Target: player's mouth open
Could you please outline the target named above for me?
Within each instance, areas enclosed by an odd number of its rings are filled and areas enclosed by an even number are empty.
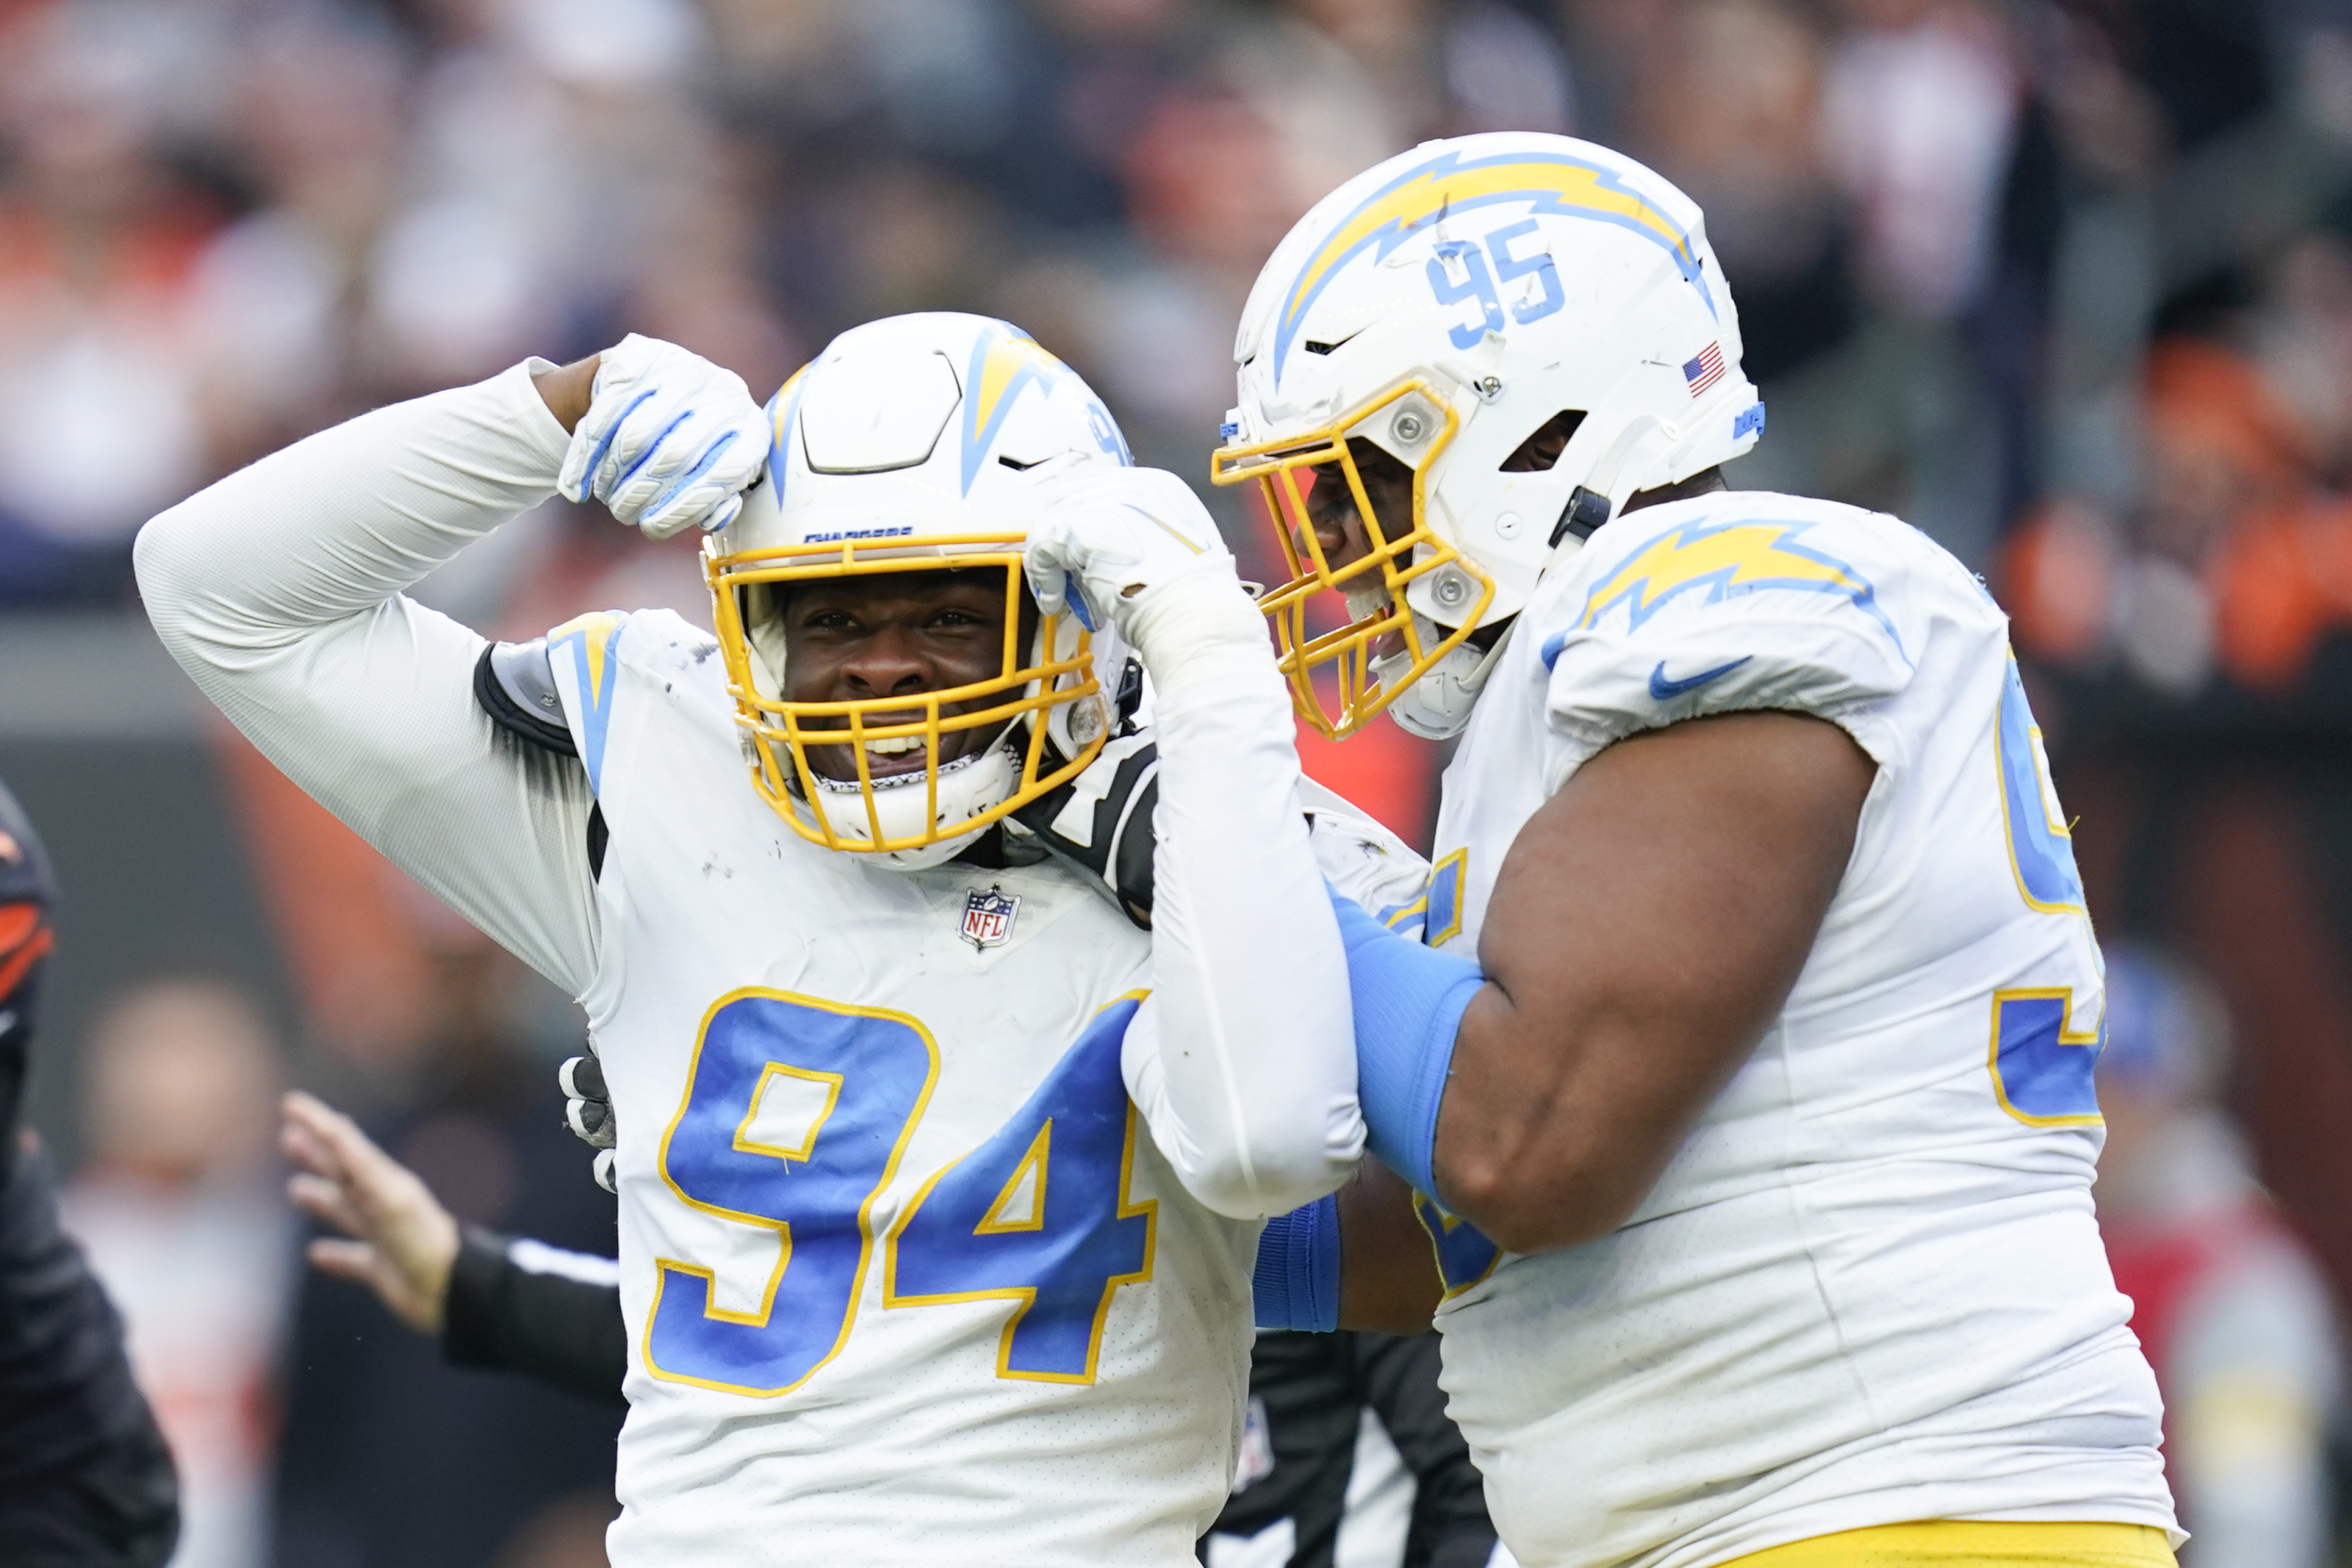
[[[1375,585],[1344,592],[1351,624],[1376,618],[1384,619],[1393,615],[1396,607],[1394,597],[1382,588]],[[1374,658],[1385,659],[1405,652],[1407,644],[1402,628],[1399,626],[1384,633],[1373,642]]]
[[[1355,503],[1354,493],[1334,471],[1316,474],[1307,495],[1307,514],[1294,540],[1300,560],[1318,555],[1326,572],[1337,576],[1351,624],[1394,616],[1397,605],[1379,570],[1366,566],[1347,576],[1373,554],[1374,542]],[[1349,443],[1363,489],[1378,513],[1384,518],[1411,517],[1412,505],[1412,471],[1360,438]],[[1373,657],[1388,659],[1407,650],[1402,624],[1375,640]]]
[[[868,739],[864,745],[866,777],[877,781],[924,773],[929,764],[928,741],[922,734]],[[942,769],[979,752],[1001,731],[1002,725],[941,730],[938,752]],[[849,745],[811,745],[807,752],[811,768],[823,778],[853,782],[859,776],[856,754]],[[865,727],[870,731],[920,723],[925,716],[919,711],[898,711],[865,717]],[[822,727],[847,729],[846,719],[825,722]],[[957,711],[951,708],[941,714],[942,720],[951,720]]]
[[[1396,600],[1377,576],[1368,572],[1339,584],[1351,626],[1370,620],[1385,620],[1395,615]],[[1385,659],[1407,651],[1402,623],[1375,639],[1372,649],[1374,658]],[[1342,559],[1333,561],[1334,568],[1341,568],[1369,554],[1369,548],[1358,544]]]

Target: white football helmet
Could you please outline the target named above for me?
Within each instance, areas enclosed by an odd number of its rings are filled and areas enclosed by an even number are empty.
[[[1265,595],[1301,717],[1330,737],[1348,735],[1386,709],[1409,731],[1436,738],[1459,732],[1500,645],[1471,635],[1518,614],[1541,576],[1636,493],[1681,480],[1749,449],[1763,426],[1763,407],[1743,374],[1738,315],[1695,204],[1656,174],[1612,150],[1559,135],[1504,132],[1429,142],[1360,174],[1320,201],[1286,237],[1255,281],[1236,340],[1239,398],[1212,467],[1215,483],[1260,480],[1293,578]],[[1370,553],[1334,564],[1307,525],[1306,500],[1314,483],[1347,485],[1369,538]],[[1412,470],[1411,516],[1372,501],[1348,442],[1360,437]],[[1346,596],[1349,626],[1318,635],[1307,620],[1309,596],[1328,588]],[[1536,467],[1521,449],[1548,425],[1567,438],[1556,460]],[[1338,690],[1318,695],[1313,674],[1335,664]]]
[[[1091,633],[1069,615],[1041,616],[1023,582],[1021,557],[1039,482],[1078,465],[1130,462],[1122,435],[1085,382],[1014,326],[978,316],[930,312],[885,319],[845,332],[784,384],[769,405],[772,443],[768,469],[732,523],[705,542],[716,626],[759,792],[801,837],[835,849],[875,853],[882,864],[912,870],[948,860],[987,826],[1073,777],[1098,752],[1112,725],[1105,689],[1116,690],[1128,651],[1108,629]],[[1001,671],[984,681],[950,689],[848,700],[797,701],[789,699],[781,593],[793,584],[940,570],[994,572],[1004,579],[1006,636]],[[1004,732],[984,749],[940,763],[943,736],[1003,724]],[[812,765],[809,750],[848,744],[858,777],[830,778]],[[924,750],[926,767],[875,776],[873,757]]]

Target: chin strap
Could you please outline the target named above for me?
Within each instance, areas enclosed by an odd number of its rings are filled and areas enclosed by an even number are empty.
[[[1474,705],[1515,634],[1518,616],[1513,616],[1491,647],[1481,653],[1470,646],[1459,647],[1397,697],[1386,710],[1401,727],[1423,739],[1444,740],[1457,736],[1467,723]],[[1610,520],[1608,499],[1579,486],[1551,535],[1551,551],[1538,575],[1538,581],[1562,566],[1580,551],[1592,532]],[[1401,655],[1373,662],[1374,678],[1385,680],[1388,668],[1400,672],[1410,664],[1408,656]],[[1424,621],[1425,635],[1433,637],[1440,628]]]
[[[1423,739],[1442,740],[1454,738],[1466,726],[1476,700],[1512,639],[1517,625],[1517,616],[1506,622],[1492,646],[1483,650],[1466,643],[1447,655],[1397,697],[1387,710],[1400,726]],[[1399,655],[1392,667],[1400,669],[1409,664],[1409,656]],[[1381,660],[1374,663],[1375,678],[1383,678]]]
[[[1572,539],[1580,544],[1610,521],[1612,508],[1607,497],[1580,485],[1574,489],[1549,538],[1549,545],[1557,551],[1564,540]]]

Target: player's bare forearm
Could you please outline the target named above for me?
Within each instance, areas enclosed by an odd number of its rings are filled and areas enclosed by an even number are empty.
[[[586,416],[593,399],[595,375],[603,358],[600,353],[533,376],[533,382],[542,399],[567,434],[575,432],[581,419]]]
[[[1338,1195],[1341,1231],[1340,1328],[1398,1334],[1416,1333],[1428,1330],[1443,1293],[1432,1244],[1414,1212],[1411,1187],[1377,1161],[1367,1157]]]
[[[1766,711],[1698,719],[1619,742],[1586,763],[1522,829],[1498,877],[1481,939],[1480,962],[1491,980],[1463,1014],[1438,1125],[1433,1167],[1443,1200],[1504,1247],[1521,1253],[1579,1244],[1609,1233],[1633,1214],[1700,1113],[1768,1028],[1794,984],[1847,864],[1875,766],[1843,731],[1817,718]]]

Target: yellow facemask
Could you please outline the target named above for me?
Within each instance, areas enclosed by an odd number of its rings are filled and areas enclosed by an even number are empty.
[[[1109,730],[1087,632],[1068,616],[1036,616],[1027,658],[1022,649],[1024,591],[1020,533],[972,533],[873,542],[842,541],[727,552],[707,540],[704,568],[713,595],[714,620],[738,721],[749,742],[755,789],[800,837],[832,849],[877,853],[918,850],[970,835],[1063,784],[1098,753]],[[753,607],[766,595],[792,584],[963,569],[989,569],[1003,574],[1005,598],[1001,673],[991,679],[938,691],[833,701],[793,701],[782,696],[781,626],[763,622]],[[869,770],[868,742],[918,738],[926,754],[926,770],[877,782]],[[944,735],[1005,725],[1008,735],[941,768]],[[858,772],[855,784],[817,774],[808,754],[815,746],[849,747]],[[961,770],[992,765],[991,752],[1011,751],[1008,791],[989,787],[973,798],[978,781],[958,780]],[[1048,720],[1063,709],[1073,758],[1062,762],[1047,746]],[[943,711],[974,700],[983,704],[965,713]]]
[[[1274,625],[1284,672],[1298,715],[1316,731],[1336,741],[1356,732],[1475,631],[1495,595],[1492,578],[1428,526],[1423,490],[1433,465],[1457,431],[1458,417],[1425,382],[1405,381],[1319,428],[1267,442],[1222,447],[1213,455],[1212,483],[1223,486],[1258,481],[1290,576],[1259,599]],[[1380,430],[1414,454],[1411,515],[1384,519],[1372,502],[1348,442]],[[1313,528],[1307,498],[1316,485],[1344,485],[1365,534],[1365,552],[1335,566]],[[1308,622],[1313,596],[1327,590],[1344,595],[1349,606],[1349,624],[1318,635]],[[1442,612],[1454,618],[1450,627],[1415,616],[1405,600],[1411,584],[1441,574],[1432,589]],[[1336,678],[1336,689],[1315,679],[1326,666]]]

